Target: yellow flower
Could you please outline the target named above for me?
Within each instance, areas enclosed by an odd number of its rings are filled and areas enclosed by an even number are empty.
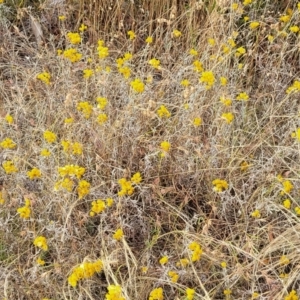
[[[244,16],[244,18],[243,18],[245,22],[249,21],[250,17],[249,19],[249,16]]]
[[[245,92],[243,92],[239,94],[236,98],[236,100],[238,100],[243,101],[241,100],[246,101],[249,99],[249,95]]]
[[[244,0],[243,3],[243,5],[247,6],[247,5],[251,4],[253,0]]]
[[[223,291],[224,295],[228,296],[228,295],[232,294],[232,291],[230,289],[226,289]]]
[[[288,29],[292,32],[295,33],[299,32],[299,27],[295,25],[296,26],[292,26]]]
[[[299,80],[295,80],[293,84],[286,90],[286,93],[289,94],[293,92],[299,92],[300,90],[300,82]]]
[[[109,50],[108,47],[106,47],[101,45],[100,44],[97,48],[99,58],[102,59],[106,58],[109,54]],[[98,43],[99,45],[99,40]]]
[[[258,21],[254,21],[249,24],[249,28],[253,30],[260,26],[260,23]]]
[[[106,201],[106,205],[107,207],[111,207],[113,205],[114,201],[112,198],[107,198]]]
[[[84,32],[87,28],[87,26],[86,25],[82,23],[80,27],[79,26],[79,31],[82,32]]]
[[[105,123],[107,121],[108,117],[105,113],[102,113],[97,116],[97,121],[99,125],[101,125]]]
[[[95,72],[91,69],[84,69],[83,72],[83,78],[87,79],[91,77],[94,73]]]
[[[38,178],[42,177],[41,176],[41,171],[37,168],[33,168],[33,169],[27,172],[27,176],[32,180]]]
[[[132,183],[137,184],[139,184],[142,180],[142,178],[140,172],[138,172],[134,174],[131,178]]]
[[[133,90],[138,93],[142,93],[144,91],[145,87],[144,83],[139,79],[138,78],[130,82],[130,84]]]
[[[290,262],[289,258],[285,255],[282,255],[280,259],[280,264],[283,265],[288,265]]]
[[[232,102],[232,100],[228,98],[226,98],[223,96],[220,97],[220,102],[224,104],[226,106],[230,106]]]
[[[150,293],[149,298],[148,300],[164,300],[163,291],[163,290],[160,286],[160,288],[153,289]]]
[[[161,105],[159,109],[157,111],[158,116],[161,118],[165,117],[168,118],[172,115],[171,114],[168,110],[164,105]]]
[[[7,173],[5,174],[9,174],[16,173],[18,170],[15,166],[13,162],[14,161],[10,161],[10,160],[8,161],[4,161],[2,165],[3,165],[4,171]]]
[[[170,149],[171,145],[168,141],[165,141],[161,142],[160,146],[162,150],[168,152]]]
[[[189,244],[189,248],[192,252],[192,256],[191,257],[192,262],[194,262],[199,261],[203,252],[202,248],[201,248],[200,244],[194,241],[195,242],[193,242]]]
[[[162,265],[166,265],[164,264],[168,263],[168,259],[169,261],[168,256],[164,256],[160,258],[159,263]]]
[[[267,36],[269,42],[272,43],[274,40],[274,36],[270,35]]]
[[[80,180],[77,188],[77,192],[80,200],[81,199],[86,195],[89,194],[90,190],[90,183],[85,180]]]
[[[176,283],[177,282],[179,278],[179,274],[177,272],[173,271],[170,271],[169,270],[168,275],[171,279],[172,284],[173,283]]]
[[[259,293],[255,292],[252,293],[252,298],[250,299],[256,299],[261,295]]]
[[[296,208],[295,206],[295,210],[294,208],[296,214],[299,216],[300,214],[300,208],[298,205]]]
[[[42,266],[45,265],[45,261],[39,257],[38,257],[37,261],[36,259],[37,264]]]
[[[290,209],[291,207],[291,203],[290,199],[286,199],[283,201],[283,205],[286,209]]]
[[[215,44],[215,39],[211,38],[209,38],[208,41],[209,45],[214,46]]]
[[[128,35],[130,40],[131,40],[135,39],[136,35],[135,35],[134,31],[131,30],[127,32]]]
[[[223,260],[220,264],[222,268],[226,268],[227,267],[227,263],[224,261]]]
[[[243,161],[240,165],[240,167],[241,171],[245,171],[249,168],[249,164],[245,161]]]
[[[90,216],[95,216],[93,215],[98,214],[105,210],[106,206],[105,202],[103,200],[99,199],[97,200],[92,202],[92,206],[90,212]]]
[[[144,274],[146,274],[149,268],[146,266],[142,266],[141,268],[141,272]]]
[[[189,80],[185,79],[183,80],[182,80],[180,84],[185,87],[188,87],[190,84]]]
[[[293,290],[283,299],[286,300],[297,300],[299,299],[297,294],[295,290]]]
[[[196,117],[195,119],[194,117],[193,124],[195,127],[199,127],[201,125],[202,121],[202,119],[198,117]]]
[[[108,291],[108,292],[105,297],[106,300],[125,300],[125,299],[122,295],[122,291],[120,286],[114,285],[110,285],[107,287]]]
[[[198,53],[195,49],[191,49],[189,52],[189,54],[193,56],[197,56],[198,54]]]
[[[202,63],[198,60],[196,60],[193,62],[194,70],[197,72],[201,72],[203,71],[203,67]]]
[[[103,97],[97,97],[96,100],[98,103],[97,107],[102,110],[104,110],[107,105],[108,101],[107,102],[107,98]]]
[[[251,216],[254,218],[260,218],[261,216],[260,211],[257,209],[251,213]]]
[[[17,209],[17,213],[19,213],[21,218],[25,219],[29,219],[30,218],[31,210],[29,206],[30,205],[26,205]]]
[[[49,143],[53,143],[55,142],[57,137],[56,134],[50,131],[46,130],[43,134],[45,140]]]
[[[215,79],[214,75],[212,71],[204,71],[204,73],[203,71],[199,80],[201,82],[206,83],[206,89],[209,89],[214,85]]]
[[[81,42],[81,38],[79,33],[75,33],[69,32],[68,34],[67,32],[67,36],[71,44],[79,44]]]
[[[38,79],[47,84],[51,84],[50,83],[51,76],[50,73],[46,72],[44,72],[39,74],[35,77]]]
[[[181,36],[182,34],[179,30],[175,29],[173,31],[173,36],[177,38]]]
[[[81,59],[82,55],[82,54],[77,51],[77,50],[73,48],[70,48],[68,49],[63,52],[63,56],[71,61],[72,63],[77,62]]]
[[[13,140],[9,138],[5,138],[0,144],[1,147],[5,149],[13,149],[17,146],[16,145],[13,141]]]
[[[279,193],[282,195],[289,194],[293,188],[294,187],[292,183],[288,180],[286,180],[282,182],[283,188],[283,190]]]
[[[5,202],[5,200],[2,192],[0,192],[0,203],[2,206]]]
[[[89,102],[85,101],[86,102],[79,102],[77,106],[77,110],[82,112],[85,118],[88,119],[89,119],[92,113],[93,109],[92,105]]]
[[[124,235],[123,230],[119,228],[120,229],[117,229],[113,236],[114,239],[118,241],[121,240]]]
[[[153,38],[150,36],[148,36],[145,41],[147,44],[151,44],[153,42]]]
[[[46,150],[45,148],[41,150],[40,155],[46,157],[50,156],[51,154],[51,153],[47,148]]]
[[[236,49],[236,51],[235,55],[238,57],[246,53],[246,49],[244,47],[240,47]]]
[[[237,3],[232,3],[231,8],[231,9],[235,11],[238,10],[239,6],[239,4]]]
[[[154,59],[150,59],[149,62],[150,65],[155,68],[158,69],[160,68],[160,60],[153,58]]]
[[[58,16],[58,18],[60,21],[64,21],[66,18],[67,17],[63,15],[59,15],[61,16]]]
[[[12,124],[14,120],[12,116],[8,114],[8,115],[5,116],[5,119],[8,124]]]
[[[187,288],[186,291],[186,299],[188,300],[192,300],[194,299],[195,291],[195,290],[191,288]]]
[[[228,113],[223,113],[221,116],[222,120],[223,118],[229,125],[234,119],[234,115],[230,112]]]
[[[227,42],[233,49],[236,45],[235,41],[231,38],[229,38]]]
[[[36,237],[33,243],[33,244],[39,248],[40,248],[45,251],[49,250],[48,249],[47,240],[44,236],[39,236],[37,237]]]
[[[285,23],[289,22],[291,17],[288,15],[284,15],[280,17],[279,20]]]
[[[214,191],[219,192],[221,192],[228,189],[229,185],[228,185],[227,181],[219,179],[216,179],[212,181],[212,183],[214,186]]]
[[[64,123],[66,124],[70,124],[74,122],[74,118],[70,117],[71,118],[65,118]]]
[[[187,258],[182,258],[184,259],[180,259],[176,264],[177,267],[183,267],[183,268],[187,266],[190,262],[191,261]]]
[[[227,78],[222,76],[221,78],[220,76],[220,82],[222,86],[226,86],[227,84]]]
[[[119,185],[120,183],[121,189],[118,193],[119,196],[132,195],[134,191],[134,186],[133,188],[132,183],[131,181],[127,181],[126,178],[122,178],[118,180]]]

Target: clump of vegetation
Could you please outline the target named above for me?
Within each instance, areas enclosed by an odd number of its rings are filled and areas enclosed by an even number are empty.
[[[47,1],[37,4],[0,0],[0,30],[3,42],[0,47],[0,184],[0,294],[3,299],[145,299],[150,300],[185,299],[298,299],[300,294],[298,274],[299,256],[299,175],[300,112],[299,107],[300,83],[298,58],[299,50],[300,3],[293,1],[280,2],[254,0],[189,2],[177,6],[164,0],[158,5],[146,0],[135,3],[124,1],[87,4],[82,1]]]

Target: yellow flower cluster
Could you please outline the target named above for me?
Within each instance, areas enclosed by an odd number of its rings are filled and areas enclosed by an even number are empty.
[[[230,124],[234,119],[234,115],[230,112],[226,113],[223,113],[221,116],[221,118],[225,120],[227,123],[228,124]]]
[[[100,113],[97,117],[97,121],[99,125],[101,125],[105,123],[108,119],[108,117],[106,113]]]
[[[127,32],[128,35],[130,40],[134,40],[136,36],[134,32],[134,31],[131,30]]]
[[[296,138],[299,142],[300,140],[300,128],[297,128],[296,131],[291,134],[291,137],[294,138]]]
[[[68,154],[79,155],[81,155],[83,151],[83,147],[81,143],[77,142],[75,142],[73,143],[67,140],[63,140],[61,143],[62,147],[63,147],[63,151]]]
[[[83,176],[85,172],[85,168],[77,165],[66,165],[63,167],[59,167],[58,170],[59,175],[63,177],[68,176],[75,176],[79,179]]]
[[[12,124],[14,120],[12,116],[8,114],[5,116],[5,119],[8,124]]]
[[[261,216],[260,211],[257,209],[255,210],[251,213],[251,216],[254,218],[260,218]]]
[[[98,45],[97,49],[99,58],[102,59],[106,58],[109,55],[109,51],[108,47],[105,47],[104,42],[103,40],[98,40]]]
[[[47,131],[44,132],[43,136],[45,140],[49,143],[53,143],[55,142],[57,137],[55,133],[52,132],[47,130]]]
[[[0,192],[0,205],[3,205],[5,202],[5,200],[2,192]]]
[[[169,259],[168,256],[164,256],[160,258],[159,263],[162,265],[166,265],[164,264],[168,263]]]
[[[295,290],[293,290],[286,296],[285,296],[284,300],[298,300],[299,298]]]
[[[7,173],[5,174],[9,174],[16,173],[18,170],[15,166],[13,162],[14,161],[9,160],[9,161],[2,162],[4,163],[2,164],[5,172]]]
[[[41,156],[47,157],[51,155],[51,152],[47,149],[43,148],[40,153]]]
[[[232,100],[228,98],[226,98],[223,96],[220,97],[220,102],[226,106],[230,106],[232,102]]]
[[[157,111],[158,116],[161,118],[166,117],[164,118],[168,118],[172,115],[171,114],[168,110],[165,105],[161,105],[159,109]]]
[[[50,73],[46,72],[43,72],[37,75],[37,79],[38,79],[45,83],[46,84],[50,84],[50,81],[51,77]]]
[[[81,199],[86,195],[89,194],[90,190],[90,183],[85,180],[80,180],[82,181],[79,181],[77,189],[77,192],[80,200]]]
[[[179,278],[179,274],[177,272],[173,271],[168,271],[168,275],[170,278],[172,283],[176,283],[177,282]]]
[[[239,94],[236,98],[236,100],[245,101],[247,101],[249,99],[249,95],[245,92],[243,92]]]
[[[134,79],[134,80],[130,82],[130,84],[133,90],[137,93],[142,93],[144,91],[145,87],[145,84],[139,79],[138,78]]]
[[[119,229],[117,229],[113,236],[114,239],[118,241],[121,240],[124,235],[123,231],[120,227]]]
[[[139,171],[132,176],[131,180],[126,180],[126,178],[122,178],[118,180],[119,185],[121,186],[121,190],[118,193],[119,196],[132,195],[134,191],[134,186],[133,188],[132,184],[137,184],[141,182],[143,180]]]
[[[74,184],[74,183],[70,178],[66,177],[67,178],[64,178],[55,183],[54,190],[57,191],[62,188],[66,189],[69,192],[71,192],[73,188]]]
[[[122,296],[122,290],[120,286],[114,285],[110,285],[107,287],[108,291],[108,292],[105,297],[106,300],[125,300],[125,297]]]
[[[43,236],[40,236],[36,237],[33,243],[36,247],[40,248],[45,251],[49,250],[48,249],[47,239]]]
[[[97,97],[96,100],[98,104],[97,107],[102,110],[104,110],[108,103],[108,102],[107,98],[103,97]]]
[[[195,71],[199,73],[203,71],[204,70],[203,68],[203,64],[198,60],[196,60],[193,62],[194,70]]]
[[[91,77],[94,73],[95,72],[91,69],[84,69],[83,72],[83,78],[87,79]]]
[[[0,144],[1,147],[5,149],[13,149],[17,146],[16,145],[13,140],[9,138],[5,138]]]
[[[187,258],[183,258],[179,260],[176,264],[177,267],[180,267],[185,268],[190,262],[191,261]]]
[[[249,28],[253,30],[259,27],[260,25],[261,24],[257,21],[254,21],[249,24]]]
[[[77,33],[69,32],[68,34],[67,32],[67,37],[71,44],[79,44],[81,41],[81,37],[79,33]]]
[[[216,179],[212,181],[212,183],[214,186],[214,191],[219,192],[221,192],[227,189],[228,189],[228,185],[227,181],[219,179]]]
[[[173,36],[177,38],[181,36],[182,34],[179,30],[175,29],[173,31]]]
[[[85,101],[86,102],[79,102],[77,106],[77,110],[83,113],[84,117],[87,119],[89,119],[92,113],[93,109],[93,107],[89,102]]]
[[[171,145],[168,141],[165,141],[161,142],[160,146],[163,151],[168,152],[170,149]]]
[[[36,167],[27,172],[27,176],[32,180],[38,178],[40,178],[42,174],[41,175],[41,171],[37,168]]]
[[[68,49],[63,52],[63,56],[71,62],[73,62],[71,63],[77,62],[82,58],[82,54],[77,51],[78,50],[74,48],[70,48]]]
[[[160,60],[156,59],[157,58],[153,58],[149,60],[149,63],[153,68],[158,69],[160,68]]]
[[[31,205],[30,200],[25,198],[25,204],[24,206],[17,209],[17,213],[19,213],[21,218],[25,219],[29,219],[30,217],[31,212],[30,205]]]
[[[186,290],[186,300],[192,300],[194,299],[195,291],[194,289],[188,288]]]
[[[290,194],[290,193],[294,186],[293,185],[289,180],[286,180],[282,182],[283,188],[283,189],[280,193],[281,195]]]
[[[160,286],[160,288],[153,289],[150,294],[149,296],[149,300],[164,300],[163,291],[163,290]]]
[[[299,80],[295,80],[293,84],[286,90],[287,95],[288,94],[296,92],[299,92],[300,90],[300,82]]]
[[[93,201],[91,205],[90,216],[95,216],[95,215],[100,213],[105,210],[106,207],[111,207],[113,205],[114,201],[112,198],[108,198],[107,197],[106,202],[104,200],[100,199]]]
[[[103,264],[101,260],[98,260],[94,262],[84,262],[78,266],[74,268],[71,274],[68,278],[68,282],[72,287],[76,287],[78,282],[79,281],[83,279],[87,279],[92,277],[95,273],[97,273],[101,272],[103,268]]]
[[[199,261],[203,252],[202,248],[201,248],[200,244],[194,241],[195,242],[193,242],[189,244],[189,248],[192,252],[191,260],[194,262],[197,261]]]
[[[204,71],[204,73],[203,71],[199,80],[201,82],[206,84],[206,88],[207,90],[211,88],[214,85],[215,81],[215,77],[212,71]]]

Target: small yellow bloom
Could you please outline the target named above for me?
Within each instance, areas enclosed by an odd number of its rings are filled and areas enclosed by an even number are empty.
[[[12,116],[8,114],[8,115],[5,116],[5,119],[8,124],[12,124],[14,120]]]
[[[71,118],[65,118],[64,123],[66,124],[70,124],[74,122],[74,118],[70,117]]]
[[[234,115],[230,112],[228,113],[223,113],[221,116],[221,118],[225,120],[227,123],[228,124],[230,124],[234,119]]]
[[[80,43],[81,41],[81,37],[79,33],[76,33],[70,32],[68,33],[67,34],[67,38],[69,39],[70,43],[75,45]]]
[[[17,209],[17,213],[19,213],[20,217],[21,218],[25,219],[29,219],[30,218],[31,210],[29,206],[30,205],[26,205]]]
[[[77,110],[82,112],[85,118],[88,119],[89,119],[92,113],[93,109],[93,107],[89,102],[85,101],[86,102],[79,102],[77,105]]]
[[[249,164],[245,161],[243,161],[240,166],[241,171],[245,171],[249,168]]]
[[[137,93],[141,93],[143,92],[145,88],[145,84],[139,79],[137,78],[130,82],[130,84],[133,90]]]
[[[195,291],[195,290],[191,288],[187,288],[186,291],[186,300],[192,300],[194,299]]]
[[[170,278],[172,283],[176,283],[177,282],[179,278],[179,274],[177,272],[173,271],[169,271],[168,274],[168,275]]]
[[[83,78],[87,79],[91,77],[94,73],[95,72],[91,69],[84,69],[83,72]]]
[[[41,171],[37,168],[33,168],[33,169],[27,172],[27,176],[32,180],[38,178],[40,178],[42,174],[41,175]]]
[[[1,147],[5,149],[13,149],[17,146],[16,145],[13,140],[9,138],[5,138],[0,144]]]
[[[87,28],[87,26],[86,25],[82,23],[80,27],[79,26],[79,31],[82,32],[84,32]]]
[[[108,120],[108,116],[104,113],[100,113],[97,117],[97,121],[99,125],[102,125],[103,124]]]
[[[291,207],[291,203],[290,199],[286,199],[283,201],[283,205],[286,209],[290,209]]]
[[[282,16],[278,19],[282,22],[286,23],[290,21],[291,17],[288,15],[284,15]]]
[[[82,56],[83,55],[76,50],[78,49],[70,48],[68,49],[63,52],[63,56],[67,59],[71,61],[69,62],[75,63],[73,62],[78,62],[81,58]]]
[[[149,36],[148,36],[145,41],[147,44],[151,44],[153,41],[153,37]]]
[[[154,58],[150,60],[149,59],[149,63],[153,68],[158,69],[160,68],[160,60]]]
[[[202,119],[198,117],[196,117],[195,119],[194,117],[193,124],[195,127],[199,127],[201,125],[202,121]]]
[[[98,104],[97,107],[102,110],[104,110],[106,107],[108,103],[107,98],[103,97],[97,97],[96,100]]]
[[[199,261],[203,252],[203,251],[200,244],[194,241],[195,242],[190,243],[188,247],[191,250],[192,254],[191,258],[192,262],[194,262]]]
[[[227,84],[227,78],[222,76],[221,78],[220,76],[220,82],[222,86],[226,86]]]
[[[131,40],[135,39],[136,35],[135,35],[134,31],[131,30],[127,32],[128,35],[130,40]]]
[[[228,295],[232,294],[232,291],[230,289],[226,289],[223,291],[224,295],[228,296]]]
[[[10,161],[4,161],[2,165],[3,165],[3,168],[7,175],[8,174],[16,173],[18,170],[15,166],[13,162],[14,161],[8,160]]]
[[[160,258],[159,262],[162,266],[163,265],[167,264],[169,259],[168,256],[164,256]]]
[[[113,236],[114,239],[118,241],[121,240],[124,235],[123,230],[119,228],[120,229],[117,229]]]
[[[57,137],[56,134],[50,131],[46,130],[43,134],[45,140],[49,143],[53,143],[55,142]]]
[[[193,56],[197,56],[198,55],[198,51],[194,50],[196,49],[191,49],[189,52],[189,54]]]
[[[260,218],[261,216],[260,211],[257,209],[251,213],[251,216],[254,218]]]
[[[288,265],[290,262],[289,258],[285,255],[282,255],[280,259],[280,264],[283,265]]]
[[[222,268],[226,268],[227,267],[227,263],[224,261],[223,260],[220,264]]]
[[[182,80],[180,84],[184,87],[188,87],[190,84],[189,80],[185,79],[183,80]]]
[[[67,17],[63,15],[59,15],[61,16],[58,16],[58,18],[60,21],[64,21],[66,18]]]
[[[111,207],[113,205],[114,201],[112,198],[107,198],[106,201],[106,205],[107,207]]]
[[[283,190],[279,193],[282,195],[289,194],[292,190],[294,187],[292,183],[288,180],[286,180],[282,182],[283,188]]]
[[[151,291],[149,297],[149,299],[147,300],[164,300],[163,291],[164,290],[160,287],[161,288],[156,288]]]
[[[42,266],[45,265],[45,261],[39,257],[38,257],[37,261],[36,259],[37,264]]]
[[[161,142],[160,146],[162,150],[168,152],[170,149],[171,145],[168,141],[165,141]]]
[[[270,35],[267,36],[269,42],[272,43],[274,40],[274,36]]]
[[[50,156],[51,154],[51,153],[47,148],[46,150],[45,148],[41,150],[40,155],[46,157]]]
[[[245,101],[247,101],[249,99],[249,95],[245,92],[243,92],[239,94],[236,98],[236,100]]]
[[[80,180],[77,188],[77,192],[80,200],[81,199],[86,195],[89,194],[90,190],[90,183],[85,180]]]
[[[215,77],[212,71],[204,71],[204,73],[203,71],[199,80],[201,82],[206,84],[206,89],[209,89],[214,85],[215,81]]]
[[[216,44],[215,39],[211,38],[208,39],[208,43],[210,46],[214,46]]]
[[[252,293],[252,300],[256,299],[261,295],[257,292],[253,292],[255,293]]]
[[[142,178],[140,172],[138,172],[134,174],[131,178],[132,183],[137,184],[139,184],[142,180]]]
[[[49,250],[48,249],[47,240],[44,236],[39,236],[37,237],[36,237],[33,243],[33,244],[39,248],[40,248],[45,251]]]
[[[217,192],[221,192],[228,189],[229,185],[228,185],[227,181],[219,179],[216,179],[212,181],[212,183],[214,186],[213,190],[214,189]]]
[[[243,18],[245,22],[249,21],[250,17],[249,19],[249,16],[244,16],[244,18]]]
[[[50,73],[46,72],[45,72],[38,74],[36,77],[36,78],[49,85],[50,83],[51,76]]]
[[[295,210],[294,208],[296,214],[298,215],[296,216],[300,216],[300,208],[298,205],[296,208],[295,206]]]
[[[232,102],[232,100],[228,98],[226,98],[223,96],[220,97],[220,102],[224,104],[226,106],[230,106]]]
[[[183,267],[183,268],[187,266],[190,262],[191,261],[187,258],[182,258],[184,259],[180,259],[176,264],[177,267]]]
[[[249,24],[249,28],[253,30],[259,27],[260,25],[261,24],[257,21],[254,21]]]
[[[300,30],[298,26],[294,25],[296,26],[292,26],[288,29],[292,32],[295,33],[299,32],[299,30]]]
[[[172,115],[171,114],[168,110],[164,105],[161,105],[159,109],[157,111],[158,116],[161,118],[165,117],[168,118]]]
[[[286,300],[298,300],[299,298],[295,290],[293,290],[283,299]]]
[[[236,51],[235,55],[238,57],[246,53],[246,49],[244,47],[240,47],[236,49]]]
[[[179,30],[175,29],[173,31],[173,36],[177,38],[181,36],[182,34]]]

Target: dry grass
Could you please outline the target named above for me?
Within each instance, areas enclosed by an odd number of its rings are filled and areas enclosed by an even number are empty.
[[[11,2],[0,4],[0,33],[3,41],[0,45],[0,142],[9,137],[18,145],[13,149],[0,148],[0,164],[12,160],[18,171],[10,175],[1,167],[0,176],[3,203],[0,208],[0,299],[106,299],[108,285],[121,285],[124,299],[148,299],[152,289],[163,287],[164,299],[188,299],[185,293],[187,288],[195,289],[194,299],[253,299],[255,291],[259,294],[256,299],[299,299],[286,296],[293,290],[299,293],[299,217],[296,210],[299,206],[299,138],[290,136],[299,128],[299,90],[287,95],[286,90],[299,76],[299,36],[288,28],[299,23],[300,18],[296,2],[255,1],[244,8],[244,14],[232,9],[233,1],[180,2],[180,7],[169,1],[143,1],[133,4],[129,1],[90,1],[49,1],[30,7],[20,4],[14,6]],[[74,177],[71,191],[53,189],[60,178],[57,168],[70,164],[82,166],[86,171],[82,178],[91,184],[90,192],[80,200],[77,189],[80,180]],[[92,262],[98,259],[103,262],[103,270],[73,287],[67,282],[72,270],[83,262]],[[118,196],[120,177],[129,180],[137,171],[142,174],[142,182],[136,185],[132,195]],[[195,72],[193,62],[197,59],[202,62],[204,70],[213,72],[216,80],[209,90],[199,79],[204,72]],[[133,53],[132,59],[126,63],[132,72],[127,80],[118,71],[115,61],[127,52]],[[95,216],[89,216],[93,200],[113,198],[114,204]],[[66,33],[77,31],[82,22],[88,26],[79,45],[71,46]],[[81,156],[65,153],[61,144],[63,140],[82,143],[83,149]],[[83,56],[79,62],[71,63],[56,51],[75,47]],[[106,97],[109,102],[103,111],[109,118],[100,126],[96,117],[102,112],[97,106],[96,97]],[[191,262],[191,242],[199,243],[203,252],[199,261]],[[103,39],[109,50],[108,58],[98,59],[97,39]],[[94,106],[90,118],[86,119],[77,107],[82,100]],[[22,219],[16,209],[24,206],[25,198],[30,200],[31,217]],[[135,77],[145,82],[145,91],[137,94],[129,84]],[[46,236],[49,249],[45,252],[33,244],[34,238]],[[221,192],[215,191],[212,182],[216,179],[225,180],[229,185]],[[58,135],[55,143],[48,143],[42,136],[47,129]],[[43,173],[40,178],[31,180],[26,173],[36,166]],[[51,73],[50,84],[46,84],[36,77],[44,71]],[[171,149],[161,158],[161,141],[170,141]],[[236,31],[235,45],[224,54],[224,47]],[[157,112],[163,104],[172,115],[162,119]],[[160,59],[161,67],[155,70],[148,62],[152,58]],[[288,13],[289,7],[294,13],[286,24],[278,18]],[[120,227],[125,235],[120,241],[114,239],[113,234]],[[229,124],[222,117],[222,113],[233,113],[235,119]],[[94,69],[94,74],[88,79],[83,78],[84,69]],[[235,100],[242,91],[250,95],[247,101]],[[180,276],[177,282],[171,281],[168,271],[174,271]],[[189,263],[185,268],[175,264],[182,258],[188,258]],[[243,45],[247,52],[237,58],[235,50]],[[220,97],[230,98],[233,102],[228,107],[220,102]],[[260,26],[254,30],[248,29],[251,21],[260,21]],[[44,147],[52,154],[46,158],[39,154]],[[137,38],[129,40],[127,30],[134,30]],[[167,255],[169,262],[162,266],[158,260]],[[173,29],[181,30],[182,37],[174,38]],[[290,182],[294,188],[284,191],[284,182]],[[153,37],[153,45],[144,43],[148,35]],[[189,79],[190,87],[181,86],[182,79]],[[194,118],[202,118],[200,127],[193,124]],[[195,58],[189,52],[192,47],[199,52]],[[227,85],[219,84],[222,76],[227,78]],[[8,114],[14,118],[11,125],[5,118]],[[65,124],[65,118],[74,118],[74,123]],[[42,267],[36,261],[39,257],[46,262]],[[66,21],[58,21],[58,15],[66,15]],[[215,46],[208,43],[208,38],[214,38]],[[274,35],[274,42],[268,41],[268,35]],[[282,205],[287,198],[292,205]],[[243,16],[249,16],[249,21],[244,21]],[[260,215],[252,216],[256,209]]]

